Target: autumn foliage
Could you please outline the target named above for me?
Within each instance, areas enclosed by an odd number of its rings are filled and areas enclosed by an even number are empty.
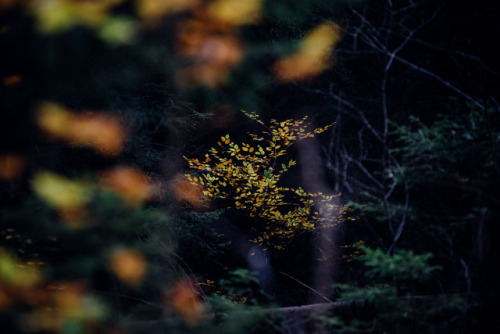
[[[263,228],[255,226],[260,232],[253,241],[257,243],[281,249],[287,241],[302,232],[313,231],[318,228],[332,226],[339,223],[345,208],[338,204],[338,195],[329,195],[321,193],[309,193],[300,188],[291,188],[280,185],[280,178],[297,163],[293,160],[281,162],[281,158],[287,155],[287,151],[294,142],[307,138],[311,138],[329,129],[333,124],[309,131],[307,117],[297,120],[288,120],[280,122],[273,118],[267,126],[256,114],[244,112],[247,116],[259,123],[264,129],[261,134],[249,134],[251,143],[236,143],[226,134],[217,143],[217,148],[211,148],[201,161],[196,158],[185,158],[191,168],[200,171],[186,175],[192,184],[203,188],[203,194],[207,200],[224,200],[229,205],[227,209],[243,210]]]

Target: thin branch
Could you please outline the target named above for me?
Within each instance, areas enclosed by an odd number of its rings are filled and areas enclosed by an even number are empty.
[[[470,101],[482,110],[485,110],[485,106],[478,102],[473,98],[469,95],[436,74],[417,65],[398,56],[394,56],[395,59],[407,65],[415,70],[430,76],[437,80],[449,88]]]
[[[299,284],[313,292],[317,295],[322,298],[328,302],[333,303],[333,301],[316,290],[308,285],[304,283],[292,276],[288,274],[281,271],[279,273],[293,280]]]

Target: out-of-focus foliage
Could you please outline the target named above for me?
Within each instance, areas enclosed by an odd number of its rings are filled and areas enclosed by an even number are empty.
[[[290,36],[280,36],[279,48],[271,47],[266,39],[255,38],[265,32],[271,16],[268,1],[132,0],[81,1],[75,0],[0,1],[1,28],[2,64],[0,73],[2,89],[2,131],[12,137],[3,141],[0,156],[0,182],[3,202],[0,231],[0,311],[3,329],[9,332],[85,333],[115,331],[135,332],[133,325],[121,323],[120,319],[167,320],[159,327],[186,332],[217,332],[251,331],[262,320],[260,307],[249,312],[246,303],[257,306],[265,298],[256,278],[243,269],[237,270],[219,282],[220,293],[208,298],[198,281],[210,281],[212,269],[193,273],[190,266],[221,265],[212,257],[224,255],[232,240],[216,224],[224,211],[207,211],[206,190],[182,174],[178,158],[191,153],[173,147],[200,121],[210,119],[214,127],[228,127],[234,122],[233,107],[258,106],[257,94],[273,83],[290,81],[290,66],[301,66],[301,74],[292,80],[302,80],[319,74],[331,65],[331,52],[339,38],[338,29],[330,20],[322,20]],[[261,161],[262,169],[256,164],[250,187],[270,188],[255,204],[247,195],[236,199],[248,207],[250,215],[282,226],[265,232],[258,242],[270,242],[275,231],[289,239],[296,229],[313,230],[315,226],[333,224],[337,217],[327,222],[329,213],[313,209],[314,199],[336,214],[342,210],[332,196],[305,193],[302,189],[287,189],[290,200],[280,197],[267,213],[261,206],[271,204],[269,195],[279,195],[286,190],[276,184],[282,174],[296,163],[291,161],[272,172],[262,170],[272,165],[271,160],[283,156],[292,142],[324,131],[330,126],[308,133],[303,121],[271,122],[269,140],[253,147],[245,145],[235,156],[243,159],[243,151]],[[233,90],[230,99],[220,99],[219,93]],[[247,88],[237,89],[240,80],[248,81]],[[211,113],[223,110],[220,122]],[[225,313],[225,320],[212,315],[219,311]],[[187,210],[178,204],[188,203],[195,211]],[[296,51],[283,65],[279,60]]]
[[[364,253],[359,259],[366,268],[366,277],[369,283],[362,287],[345,284],[337,284],[340,294],[339,300],[352,302],[363,301],[372,307],[366,314],[360,314],[358,319],[355,317],[345,322],[341,319],[331,325],[332,328],[338,328],[348,333],[364,330],[382,328],[405,332],[411,328],[412,330],[416,328],[426,332],[437,332],[443,329],[457,326],[448,320],[466,311],[467,304],[462,296],[449,296],[440,300],[432,296],[415,297],[415,292],[417,285],[430,279],[435,271],[441,269],[437,266],[431,265],[428,261],[433,257],[430,253],[418,255],[406,250],[397,250],[392,256],[378,248],[372,249],[365,246],[358,246]]]
[[[317,75],[327,69],[332,65],[331,54],[332,49],[339,41],[341,37],[340,27],[330,22],[316,27],[303,38],[299,44],[299,50],[295,53],[280,60],[273,64],[273,70],[278,80],[282,82],[287,82],[306,79]]]
[[[186,278],[176,282],[170,287],[170,290],[167,294],[167,298],[177,313],[189,323],[198,322],[204,317],[205,309],[199,297],[199,291],[196,287],[194,281]]]
[[[374,1],[342,11],[342,4],[360,1],[337,0],[0,0],[0,165],[0,333],[187,333],[354,332],[365,331],[398,332],[466,331],[477,315],[499,321],[491,306],[496,306],[498,273],[498,197],[499,122],[495,96],[474,100],[481,88],[473,70],[450,71],[450,62],[468,69],[468,61],[479,66],[481,75],[493,77],[497,71],[472,54],[477,42],[490,34],[471,34],[473,24],[452,17],[464,2],[416,1]],[[339,224],[345,211],[338,194],[305,192],[302,187],[286,187],[299,179],[293,142],[313,137],[325,165],[316,170],[326,189],[346,192],[357,217],[354,224]],[[310,303],[311,295],[348,301],[349,307],[303,315],[276,308],[265,316],[272,295],[280,306]],[[452,92],[473,103],[468,106],[458,101],[452,111],[436,119],[425,99],[442,104]],[[259,112],[246,114],[264,129],[250,134],[226,130],[249,125],[236,116],[240,108]],[[314,285],[325,276],[346,283],[324,293]],[[320,124],[338,123],[309,130],[305,113]],[[488,303],[469,312],[477,293]],[[434,57],[436,49],[454,59]],[[350,243],[362,239],[370,248]],[[186,162],[194,171],[184,176]],[[433,25],[448,14],[450,21]],[[462,73],[467,85],[458,86]],[[409,112],[420,116],[406,120]],[[434,90],[440,84],[448,91]],[[325,270],[312,271],[326,263]]]
[[[109,266],[113,273],[122,281],[127,284],[132,286],[140,284],[144,278],[147,270],[145,260],[142,254],[136,251],[131,250],[127,249],[118,249],[112,253],[109,259]]]
[[[101,173],[99,178],[101,183],[105,189],[118,193],[124,201],[131,205],[140,205],[152,198],[154,194],[153,181],[148,179],[144,173],[136,168],[123,166],[119,166],[111,169],[106,170]]]
[[[41,104],[38,113],[37,121],[39,126],[43,130],[50,136],[56,139],[60,139],[65,141],[72,145],[92,147],[96,149],[100,154],[114,156],[118,155],[122,150],[123,145],[126,135],[124,127],[118,118],[101,113],[89,112],[77,114],[72,114],[63,107],[54,103],[46,102]]]
[[[0,156],[0,179],[9,180],[14,180],[18,178],[22,175],[23,169],[24,169],[25,161],[23,157],[17,154],[11,154],[7,153]]]
[[[106,287],[115,277],[122,282],[120,289],[139,284],[158,269],[153,264],[146,266],[146,262],[151,261],[151,250],[142,242],[133,238],[147,221],[161,221],[165,219],[160,212],[148,212],[125,208],[116,195],[95,191],[85,193],[85,202],[76,201],[79,207],[78,226],[60,223],[65,220],[75,221],[75,216],[61,215],[59,219],[55,218],[49,207],[34,199],[2,213],[2,223],[12,228],[2,230],[1,269],[0,291],[3,297],[2,312],[14,312],[14,316],[5,318],[4,329],[9,332],[67,332],[71,330],[86,332],[105,329],[105,323],[115,315],[110,296],[97,291]],[[46,172],[38,176],[36,187],[40,188],[39,196],[57,209],[67,210],[75,204],[72,200],[64,201],[61,196],[71,198],[80,191],[73,189],[75,182]],[[54,186],[63,188],[55,191]]]
[[[209,149],[202,161],[196,158],[186,158],[191,168],[199,170],[200,175],[190,174],[185,175],[190,182],[201,190],[207,201],[222,199],[228,202],[228,209],[242,210],[264,227],[262,231],[254,240],[255,242],[280,249],[286,241],[301,232],[314,230],[318,228],[335,225],[343,219],[344,209],[338,202],[337,196],[320,193],[307,193],[301,188],[294,189],[278,185],[281,176],[297,163],[292,160],[282,163],[278,158],[285,156],[287,151],[294,142],[319,134],[330,128],[333,124],[312,130],[307,129],[306,117],[300,120],[288,120],[279,122],[273,118],[267,126],[256,114],[245,113],[251,118],[258,122],[264,129],[261,134],[249,134],[253,144],[243,142],[239,144],[232,141],[229,135],[222,136],[218,142],[218,147]]]

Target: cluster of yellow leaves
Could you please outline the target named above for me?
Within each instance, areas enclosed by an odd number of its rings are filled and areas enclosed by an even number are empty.
[[[203,85],[213,88],[217,88],[224,85],[230,70],[242,60],[245,51],[244,44],[237,35],[237,28],[242,25],[251,24],[257,24],[261,20],[263,8],[263,0],[216,0],[203,5],[194,5],[189,8],[192,16],[180,24],[176,50],[179,55],[187,58],[191,61],[190,65],[180,70],[177,74],[177,83],[182,87],[188,87],[198,85]],[[331,22],[325,22],[315,27],[299,42],[298,51],[274,63],[271,70],[274,76],[278,81],[285,82],[307,79],[316,75],[331,67],[333,63],[331,55],[332,50],[341,38],[340,27]]]
[[[58,104],[50,102],[43,102],[38,109],[37,118],[37,122],[40,128],[53,138],[63,140],[75,146],[92,147],[102,155],[109,156],[117,156],[122,150],[126,135],[125,129],[120,119],[114,116],[95,112],[89,112],[77,114],[71,112],[62,106]]]
[[[135,41],[138,33],[139,22],[131,16],[120,14],[114,14],[113,9],[122,4],[125,0],[13,0],[0,0],[0,10],[8,10],[15,7],[21,7],[35,19],[37,29],[42,33],[49,34],[55,34],[67,31],[77,25],[81,25],[91,29],[103,40],[111,44],[127,44]],[[142,6],[139,0],[137,6]]]
[[[86,218],[86,214],[85,207],[90,200],[92,195],[92,188],[88,183],[80,180],[72,180],[49,171],[38,171],[35,175],[32,181],[32,187],[35,193],[57,212],[62,220],[66,223],[68,227],[74,228],[82,226]]]
[[[189,87],[199,85],[203,85],[214,88],[223,86],[231,69],[242,60],[244,53],[244,45],[237,35],[237,28],[242,25],[256,23],[260,20],[263,0],[217,0],[205,3],[191,8],[191,16],[179,24],[176,47],[177,54],[190,60],[190,65],[181,69],[177,74],[177,83],[182,87]]]
[[[256,114],[244,113],[266,128],[260,135],[250,134],[253,144],[233,142],[228,134],[221,137],[217,148],[211,148],[202,160],[185,158],[191,168],[200,171],[196,174],[185,175],[191,183],[204,189],[202,194],[209,199],[224,199],[230,202],[230,208],[247,211],[249,216],[258,220],[264,225],[263,231],[254,241],[260,244],[271,245],[276,248],[281,248],[288,239],[303,231],[312,231],[320,227],[333,226],[344,209],[335,203],[334,198],[338,196],[319,193],[313,194],[305,192],[302,188],[295,189],[283,187],[278,184],[282,175],[297,163],[292,160],[279,164],[277,159],[287,154],[287,150],[294,142],[327,131],[333,124],[311,131],[307,129],[306,117],[299,120],[287,120],[282,122],[272,119],[268,127]]]
[[[78,281],[64,282],[45,282],[40,268],[31,266],[30,262],[23,263],[7,255],[3,255],[0,247],[0,307],[16,308],[18,304],[27,304],[32,308],[26,311],[23,317],[27,330],[56,332],[61,330],[66,321],[93,322],[104,320],[107,312],[106,306],[100,302],[90,293],[86,291],[84,284]],[[103,190],[116,193],[126,203],[133,207],[140,206],[154,195],[154,188],[150,179],[139,169],[128,166],[116,166],[104,170],[94,177],[78,178],[70,178],[50,171],[40,170],[35,173],[31,181],[33,192],[54,210],[68,227],[77,228],[94,221],[87,209],[94,196]],[[93,147],[99,154],[106,156],[117,156],[122,150],[126,135],[121,119],[108,114],[95,112],[75,113],[55,103],[45,102],[40,105],[36,115],[38,125],[50,139],[58,139],[75,146]],[[134,249],[120,248],[111,252],[108,257],[108,267],[117,278],[129,286],[136,286],[142,283],[147,273],[147,262],[144,255]],[[18,177],[25,160],[19,155],[7,154],[0,156],[0,177],[10,180]],[[27,293],[18,293],[21,287]],[[5,240],[12,236],[7,233]],[[11,228],[0,232],[10,232]]]
[[[32,181],[32,187],[35,193],[58,213],[61,218],[66,222],[68,226],[74,228],[82,226],[85,222],[89,220],[86,216],[86,207],[94,194],[99,189],[97,184],[102,188],[116,193],[122,198],[124,202],[133,206],[139,206],[152,197],[154,195],[152,184],[140,170],[130,167],[119,166],[102,172],[97,182],[90,180],[73,180],[49,171],[40,171],[36,173]]]
[[[100,172],[97,179],[87,180],[70,179],[49,171],[39,171],[35,173],[32,182],[33,191],[57,212],[62,220],[67,223],[69,227],[79,227],[89,220],[86,216],[86,207],[98,188],[117,193],[127,204],[135,207],[141,205],[155,195],[155,190],[152,183],[140,169],[127,166],[117,166]],[[56,139],[64,141],[73,146],[94,148],[101,155],[108,157],[113,157],[121,153],[127,134],[121,118],[103,112],[93,112],[75,113],[58,104],[50,102],[42,102],[39,107],[36,114],[36,121],[49,139]],[[21,156],[9,154],[0,156],[0,178],[11,180],[19,176],[22,171],[24,161]]]
[[[78,281],[47,282],[38,263],[20,260],[0,248],[0,310],[18,308],[24,310],[18,314],[20,322],[25,330],[29,332],[60,332],[68,321],[77,321],[82,324],[92,324],[105,319],[108,313],[107,307],[88,291],[83,283]]]
[[[82,25],[95,30],[101,38],[113,44],[119,44],[132,42],[138,33],[139,27],[157,27],[161,20],[168,16],[183,12],[190,12],[195,20],[207,26],[214,23],[230,28],[245,24],[253,24],[260,20],[263,0],[217,0],[213,1],[193,0],[133,0],[138,19],[128,16],[114,14],[113,9],[122,4],[124,0],[14,0],[0,0],[0,9],[7,9],[17,6],[23,6],[35,19],[39,30],[44,33],[56,33],[63,32],[77,25]]]
[[[122,2],[122,0],[81,1],[65,0],[43,0],[39,1],[30,1],[29,6],[31,11],[37,18],[40,30],[47,32],[54,32],[66,29],[76,24],[84,24],[90,26],[95,26],[102,22],[107,16],[110,8]]]
[[[83,25],[93,30],[98,37],[110,44],[114,45],[135,43],[143,28],[156,28],[164,19],[180,13],[176,39],[175,53],[189,61],[188,65],[179,69],[176,74],[177,84],[182,88],[203,85],[213,88],[225,86],[230,70],[243,59],[245,52],[245,44],[238,34],[239,26],[257,24],[262,20],[263,14],[264,0],[216,0],[212,1],[194,0],[138,0],[132,1],[137,15],[126,15],[115,13],[114,9],[122,4],[125,0],[1,0],[0,9],[6,9],[16,6],[22,6],[35,18],[39,32],[52,34],[66,31],[77,25]],[[325,22],[315,27],[299,41],[297,52],[276,61],[271,68],[273,75],[278,81],[285,82],[308,79],[329,68],[332,64],[331,51],[341,38],[340,28],[332,22]]]
[[[287,82],[310,78],[322,72],[327,69],[332,65],[331,52],[334,47],[339,41],[341,37],[340,29],[335,23],[327,22],[316,27],[305,36],[299,43],[299,50],[293,54],[277,61],[273,66],[273,71],[277,79],[282,82]]]
[[[38,267],[34,266],[28,266],[22,263],[15,258],[11,255],[3,251],[3,249],[0,249],[0,283],[6,286],[27,287],[32,285],[37,284],[41,281],[42,277],[41,273]]]
[[[39,32],[52,34],[66,31],[77,25],[83,25],[93,30],[99,38],[113,45],[135,43],[143,28],[156,28],[164,19],[182,12],[178,26],[176,52],[182,57],[189,59],[189,65],[180,69],[177,74],[177,83],[182,87],[201,85],[216,88],[223,86],[231,69],[243,59],[245,49],[244,42],[238,37],[238,28],[243,25],[258,24],[263,16],[264,0],[138,0],[132,1],[137,15],[127,15],[115,13],[114,9],[123,4],[123,0],[0,0],[0,10],[20,5],[35,18]],[[332,64],[331,51],[341,38],[340,28],[332,22],[325,22],[315,27],[299,42],[298,51],[275,62],[272,67],[273,76],[279,81],[284,82],[308,79],[329,68]]]
[[[193,9],[200,5],[201,0],[137,0],[136,3],[137,11],[140,17],[146,21],[148,25],[154,25],[158,23],[160,19],[165,16],[175,14],[184,11]]]
[[[239,0],[217,0],[209,3],[207,10],[209,16],[221,22],[236,26],[247,24],[256,24],[261,18],[261,13],[263,2],[263,0],[247,0],[243,1]]]
[[[42,102],[38,108],[36,118],[39,127],[46,133],[49,138],[62,140],[74,146],[94,148],[100,155],[111,157],[121,154],[127,134],[122,119],[106,113],[96,112],[75,113],[58,104],[51,102]],[[87,182],[70,180],[51,172],[39,171],[33,179],[33,188],[37,194],[53,207],[61,211],[71,212],[79,211],[89,200],[95,187]],[[140,170],[132,167],[124,166],[117,166],[100,173],[98,182],[103,188],[118,193],[125,202],[134,206],[140,205],[149,199],[154,195],[152,184]],[[12,155],[0,156],[0,177],[8,179],[15,178],[23,163],[20,157]]]
[[[137,34],[138,26],[137,21],[130,17],[121,15],[111,15],[111,10],[115,7],[123,2],[123,0],[88,0],[84,1],[76,0],[32,0],[27,2],[27,7],[30,13],[35,17],[39,31],[46,33],[56,33],[65,31],[77,25],[83,25],[94,30],[99,37],[110,44],[126,44],[134,41]]]

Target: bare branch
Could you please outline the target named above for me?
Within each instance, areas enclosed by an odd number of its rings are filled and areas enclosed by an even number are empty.
[[[288,274],[281,271],[279,273],[293,280],[299,284],[313,292],[328,302],[332,303],[333,301],[316,290],[308,285],[304,283],[292,276]]]

